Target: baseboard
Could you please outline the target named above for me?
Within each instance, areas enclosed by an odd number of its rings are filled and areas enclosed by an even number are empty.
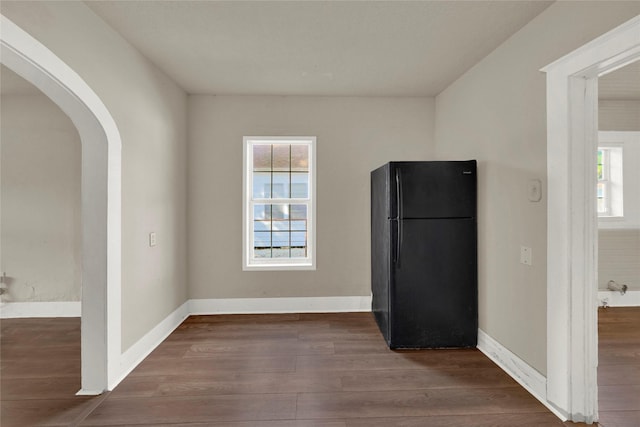
[[[256,314],[279,313],[311,313],[334,312],[364,312],[371,311],[371,296],[349,296],[345,297],[293,297],[271,298],[238,298],[216,299],[193,299],[189,301],[189,308],[190,314]]]
[[[623,295],[616,291],[604,290],[598,290],[598,298],[599,306],[605,306],[605,301],[607,302],[606,305],[610,307],[636,307],[640,306],[640,291],[632,290],[634,291],[628,291]]]
[[[120,368],[121,375],[115,382],[109,385],[109,390],[112,390],[136,367],[168,336],[190,315],[189,308],[189,301],[187,301],[163,320],[133,345],[123,353],[120,359]]]
[[[0,304],[0,319],[19,318],[33,318],[56,317],[81,317],[81,303],[77,301],[75,302],[8,302]]]
[[[567,416],[560,412],[546,400],[546,378],[541,374],[513,353],[491,337],[485,332],[480,329],[478,331],[478,343],[477,348],[521,385],[531,394],[563,421],[567,420]]]

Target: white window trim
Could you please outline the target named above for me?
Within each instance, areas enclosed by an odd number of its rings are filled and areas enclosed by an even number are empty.
[[[247,136],[243,138],[243,259],[243,271],[259,271],[316,270],[316,265],[316,141],[316,137],[306,136],[302,137]],[[253,193],[251,186],[250,172],[252,160],[250,155],[253,151],[249,148],[255,143],[268,143],[273,144],[280,142],[290,144],[297,142],[309,144],[309,164],[310,168],[309,181],[309,199],[268,199],[271,203],[276,204],[281,203],[294,204],[302,201],[308,205],[307,218],[307,258],[293,259],[255,259],[251,258],[251,251],[253,243],[252,222],[252,209],[254,202],[251,197]]]

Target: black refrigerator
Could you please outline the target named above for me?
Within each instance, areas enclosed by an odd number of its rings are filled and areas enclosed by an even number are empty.
[[[477,277],[476,160],[458,161],[390,162],[371,172],[371,251],[372,309],[377,323],[389,347],[394,349],[448,348],[475,347],[477,343],[478,315]]]

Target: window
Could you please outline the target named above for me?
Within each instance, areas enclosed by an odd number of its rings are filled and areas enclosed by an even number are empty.
[[[599,148],[597,152],[597,211],[599,216],[608,216],[611,209],[610,206],[610,197],[606,197],[610,194],[609,168],[610,164],[609,159],[609,151],[603,148]]]
[[[623,217],[623,193],[622,170],[622,147],[618,146],[599,146],[597,153],[597,212],[599,217]]]
[[[244,195],[243,270],[274,270],[315,269],[315,137],[244,137]]]

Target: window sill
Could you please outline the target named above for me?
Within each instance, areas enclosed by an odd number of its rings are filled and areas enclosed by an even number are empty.
[[[305,271],[303,270],[309,271],[316,270],[316,266],[310,263],[301,264],[303,263],[289,264],[280,263],[276,264],[255,264],[243,265],[243,271]]]
[[[611,222],[623,221],[625,220],[624,216],[618,216],[612,215],[614,216],[600,216],[598,217],[598,221]]]

